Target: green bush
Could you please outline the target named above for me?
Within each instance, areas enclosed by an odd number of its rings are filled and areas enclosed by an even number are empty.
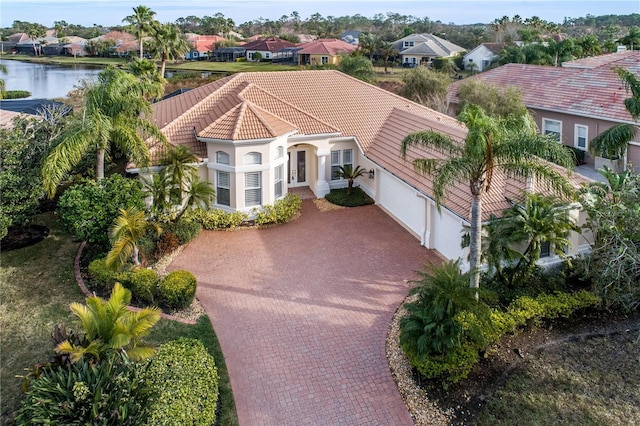
[[[31,92],[22,90],[12,90],[8,91],[2,91],[2,95],[0,99],[8,100],[15,99],[22,99],[31,96]]]
[[[574,147],[566,146],[564,147],[569,150],[572,154],[576,166],[579,166],[584,164],[585,155],[585,151]]]
[[[414,353],[410,352],[406,352],[411,365],[426,378],[431,379],[442,380],[442,385],[446,388],[449,383],[455,383],[462,379],[466,378],[478,361],[479,355],[477,347],[470,342],[466,342],[461,345],[446,355],[432,355],[425,357],[419,357]]]
[[[116,280],[116,275],[114,271],[106,266],[106,262],[104,258],[100,258],[94,260],[90,263],[88,268],[89,274],[92,284],[101,289],[107,291],[111,291]]]
[[[131,271],[118,274],[117,279],[123,286],[131,291],[133,298],[142,302],[152,304],[158,289],[158,285],[160,280],[158,275],[154,270],[143,268],[138,268]]]
[[[186,244],[195,238],[202,230],[202,226],[199,222],[195,221],[189,221],[181,218],[178,222],[163,223],[160,226],[164,232],[169,232],[174,233],[177,239],[178,244],[182,245]]]
[[[272,205],[263,207],[259,210],[255,210],[256,214],[255,223],[258,225],[262,225],[272,223],[284,223],[290,220],[299,212],[302,202],[301,198],[297,195],[293,194],[288,194],[282,199],[277,201]]]
[[[190,271],[178,270],[170,273],[161,281],[159,288],[159,297],[163,305],[172,309],[182,309],[188,307],[194,300],[197,284],[196,278]]]
[[[187,212],[184,217],[190,221],[195,221],[201,224],[204,229],[208,230],[238,227],[248,220],[248,214],[241,212],[228,212],[218,209],[208,210],[198,209],[196,210]]]
[[[146,424],[150,426],[161,425],[197,425],[208,426],[215,424],[216,410],[219,393],[218,385],[219,378],[214,359],[206,350],[204,346],[199,340],[182,338],[168,343],[161,346],[158,352],[150,361],[145,373],[146,381],[157,397],[150,407]]]
[[[75,363],[63,367],[47,368],[42,369],[39,376],[31,380],[15,420],[17,425],[47,424],[70,425],[139,425],[147,416],[147,408],[150,402],[149,388],[141,374],[141,369],[122,355],[115,354],[96,364],[82,357]]]
[[[353,187],[351,193],[352,194],[347,194],[347,188],[337,189],[331,190],[331,192],[325,196],[325,199],[334,204],[349,207],[353,207],[374,204],[374,200],[369,197],[360,187]]]
[[[77,240],[83,240],[109,247],[109,230],[115,220],[119,215],[119,209],[126,209],[130,207],[136,207],[140,210],[144,210],[143,199],[143,194],[138,180],[125,178],[116,174],[97,182],[90,180],[85,180],[80,184],[68,188],[60,198],[58,206],[58,211],[65,225]]]

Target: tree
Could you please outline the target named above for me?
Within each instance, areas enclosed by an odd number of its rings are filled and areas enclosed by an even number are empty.
[[[129,311],[128,306],[131,301],[131,292],[123,287],[120,283],[116,283],[112,291],[110,298],[106,301],[97,296],[86,298],[86,305],[75,302],[70,305],[71,310],[78,319],[89,343],[85,346],[75,344],[67,340],[59,344],[56,348],[56,352],[69,354],[72,362],[76,362],[86,356],[98,361],[110,352],[123,352],[132,360],[136,361],[151,357],[155,352],[155,347],[142,343],[142,338],[148,334],[150,330],[160,318],[160,310],[155,307],[134,311]]]
[[[366,55],[371,62],[375,53],[378,49],[380,47],[381,41],[375,34],[369,33],[362,33],[359,37],[359,46],[364,55]]]
[[[134,13],[124,18],[123,21],[129,24],[139,41],[139,58],[143,58],[143,39],[152,29],[155,22],[153,17],[157,14],[146,6],[140,5],[140,6],[132,8]]]
[[[140,85],[141,95],[148,101],[152,101],[155,99],[162,99],[164,92],[164,86],[166,83],[162,73],[159,72],[156,63],[150,60],[144,59],[135,59],[129,64],[127,68],[130,73],[136,77]]]
[[[338,172],[337,174],[340,178],[347,179],[348,183],[347,194],[350,195],[352,191],[354,180],[368,172],[359,165],[355,169],[350,165],[345,166],[339,166]]]
[[[447,105],[446,98],[449,84],[453,81],[449,75],[431,70],[425,67],[417,67],[406,71],[402,75],[402,80],[404,84],[400,92],[401,96],[443,113],[447,111]]]
[[[215,201],[215,191],[210,182],[200,180],[196,174],[191,175],[186,183],[186,188],[184,191],[184,197],[181,201],[182,208],[175,220],[177,221],[189,210],[194,210],[203,207],[208,210]]]
[[[348,75],[368,83],[373,83],[375,80],[375,71],[370,60],[362,56],[343,56],[337,69]]]
[[[36,56],[39,56],[39,51],[36,47],[36,41],[46,36],[46,27],[40,24],[34,23],[28,26],[25,32],[31,39],[35,57]]]
[[[136,242],[144,236],[146,231],[150,226],[145,217],[144,211],[140,210],[135,207],[124,208],[119,209],[120,214],[115,220],[110,232],[110,239],[112,247],[106,258],[106,266],[114,270],[118,270],[127,263],[129,257],[136,266],[140,266],[140,252]],[[156,231],[160,233],[160,228],[156,227]]]
[[[545,136],[537,134],[532,118],[528,115],[504,119],[489,117],[479,106],[467,104],[458,118],[468,127],[468,134],[461,144],[449,136],[431,130],[412,133],[402,140],[401,157],[406,158],[411,147],[418,146],[437,150],[445,154],[444,159],[416,157],[413,161],[414,170],[421,175],[433,175],[433,191],[435,200],[439,209],[448,189],[457,183],[467,182],[471,193],[470,248],[469,262],[471,271],[470,278],[470,286],[477,289],[479,285],[479,272],[481,243],[482,203],[483,194],[491,189],[492,177],[495,173],[502,172],[511,177],[532,178],[546,183],[548,187],[563,194],[570,194],[572,189],[566,177],[551,164],[543,160],[548,160],[567,168],[573,167],[573,158],[562,145]]]
[[[160,77],[164,77],[165,73],[166,65],[167,60],[175,60],[184,56],[184,54],[191,50],[191,45],[182,35],[177,25],[168,23],[163,25],[159,24],[154,28],[153,37],[153,49],[155,53],[155,57],[161,59]]]
[[[459,100],[458,111],[461,111],[463,106],[468,103],[474,104],[479,106],[484,110],[487,115],[498,117],[505,118],[511,115],[520,116],[527,114],[527,109],[524,103],[520,89],[516,86],[512,86],[500,87],[483,81],[479,79],[470,78],[462,82],[458,89],[457,96]]]
[[[143,98],[143,85],[138,82],[134,76],[123,71],[109,67],[99,74],[98,81],[88,89],[81,114],[64,132],[58,145],[54,147],[44,162],[42,172],[45,189],[50,197],[54,196],[57,186],[71,169],[88,153],[97,152],[96,176],[98,180],[104,178],[104,168],[105,154],[109,152],[113,143],[130,156],[137,165],[143,167],[151,161],[145,138],[152,137],[166,144],[166,139],[160,131],[149,119],[151,112],[150,103]]]
[[[636,26],[632,26],[629,30],[628,34],[618,40],[618,42],[626,46],[631,50],[636,49],[640,47],[640,27]]]
[[[620,68],[615,68],[613,71],[617,73],[627,92],[631,92],[631,97],[624,99],[625,108],[631,116],[635,123],[634,124],[624,123],[618,124],[604,131],[591,140],[590,145],[591,152],[600,156],[613,159],[619,158],[623,158],[626,153],[628,142],[634,139],[638,131],[637,121],[640,114],[640,79],[633,72]]]
[[[6,83],[4,79],[0,78],[0,101],[3,97],[3,93],[6,89]],[[0,73],[5,74],[9,73],[8,72],[6,66],[2,64],[0,64]]]
[[[397,51],[391,42],[385,41],[381,41],[379,49],[380,49],[380,53],[383,58],[384,62],[384,71],[386,75],[389,71],[387,70],[390,58],[397,56],[398,52]]]

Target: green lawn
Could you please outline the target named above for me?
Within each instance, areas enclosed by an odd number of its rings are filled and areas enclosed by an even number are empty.
[[[30,247],[2,253],[0,269],[0,359],[0,399],[2,403],[0,424],[8,425],[13,423],[12,419],[21,399],[20,379],[15,377],[24,373],[24,369],[46,361],[53,351],[50,335],[53,326],[62,322],[72,325],[73,319],[68,306],[73,301],[83,302],[84,298],[75,281],[73,274],[73,262],[78,246],[62,229],[51,212],[38,217],[37,223],[48,226],[52,232],[45,240]],[[238,425],[226,367],[219,346],[208,317],[202,316],[196,325],[188,325],[162,319],[154,328],[149,340],[157,345],[182,336],[200,339],[215,358],[221,379],[220,388],[221,406],[220,425]]]

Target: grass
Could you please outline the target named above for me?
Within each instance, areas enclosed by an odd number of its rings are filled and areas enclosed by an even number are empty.
[[[360,187],[353,187],[350,195],[348,192],[348,188],[334,189],[324,197],[330,202],[337,205],[348,207],[354,207],[373,204],[374,200],[369,197]]]
[[[624,332],[615,335],[571,342],[546,349],[540,356],[534,357],[500,389],[494,394],[479,416],[476,423],[482,425],[541,425],[545,424],[564,425],[617,425],[640,424],[640,371],[637,354],[637,333]]]
[[[7,425],[13,424],[13,418],[21,400],[20,379],[15,376],[25,373],[24,369],[46,361],[52,353],[53,347],[50,336],[53,326],[62,322],[72,324],[74,318],[69,309],[70,302],[84,302],[84,298],[75,281],[73,271],[73,262],[78,246],[64,231],[52,212],[39,216],[36,223],[50,227],[50,235],[40,243],[21,249],[2,253],[0,271],[0,328],[2,332],[0,339],[0,399],[2,403],[0,424]],[[219,425],[234,426],[238,424],[225,362],[210,322],[207,316],[202,316],[196,325],[188,325],[162,319],[153,329],[149,341],[159,344],[184,336],[200,339],[215,359],[219,371],[221,407]]]

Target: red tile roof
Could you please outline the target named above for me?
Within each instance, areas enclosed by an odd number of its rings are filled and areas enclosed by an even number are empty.
[[[286,47],[295,47],[297,44],[284,40],[280,39],[276,37],[270,38],[264,38],[249,42],[243,45],[246,50],[259,51],[268,51],[274,53]]]
[[[640,51],[617,53],[575,61],[563,67],[554,67],[535,65],[509,64],[469,77],[500,86],[516,86],[521,89],[524,102],[529,108],[554,111],[562,113],[614,121],[634,122],[624,106],[624,99],[629,96],[612,68],[621,67],[635,73],[640,73]],[[456,94],[459,86],[464,80],[456,82],[450,86],[448,100],[457,102]]]
[[[188,40],[196,51],[201,52],[207,52],[215,50],[215,44],[221,41],[225,40],[225,38],[215,35],[194,35],[190,37],[189,36]]]
[[[305,44],[302,50],[298,51],[298,54],[324,54],[334,56],[342,54],[348,54],[356,50],[359,47],[336,39],[319,39]]]

